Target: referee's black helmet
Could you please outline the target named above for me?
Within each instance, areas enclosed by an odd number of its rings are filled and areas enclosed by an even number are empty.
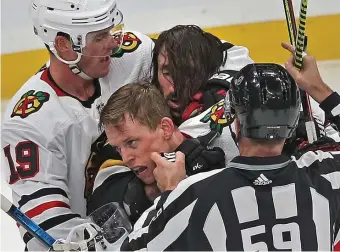
[[[226,117],[230,113],[234,112],[240,124],[240,135],[248,138],[259,139],[276,140],[290,138],[297,126],[299,118],[301,102],[300,93],[295,81],[289,73],[281,65],[268,63],[269,64],[254,63],[256,64],[250,64],[241,69],[232,81],[230,89],[226,97],[225,106]]]

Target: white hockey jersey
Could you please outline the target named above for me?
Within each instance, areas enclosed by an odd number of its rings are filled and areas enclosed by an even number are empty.
[[[91,144],[101,135],[98,126],[99,112],[112,93],[125,84],[149,78],[153,47],[154,43],[149,37],[140,33],[127,31],[125,35],[122,49],[117,57],[112,58],[109,75],[97,81],[95,94],[88,101],[83,102],[68,94],[58,87],[51,77],[47,68],[36,74],[27,81],[14,96],[8,104],[3,119],[2,131],[3,163],[2,169],[3,177],[13,190],[13,202],[25,213],[56,239],[65,238],[73,227],[85,221],[86,203],[84,196],[85,182],[85,168],[90,152]],[[20,227],[20,232],[28,250],[48,250],[42,244]]]

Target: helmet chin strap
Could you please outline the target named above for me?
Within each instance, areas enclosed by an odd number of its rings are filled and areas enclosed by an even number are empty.
[[[77,64],[69,64],[69,67],[72,72],[77,75],[86,80],[92,80],[93,78],[89,76],[80,69]]]
[[[58,54],[54,47],[50,47],[50,49],[54,55],[55,55],[57,59],[64,63],[68,65],[71,71],[75,74],[79,76],[85,80],[92,80],[93,78],[89,76],[80,69],[77,64],[80,60],[82,56],[82,54],[76,51],[77,57],[75,60],[71,61],[67,61],[61,58]]]

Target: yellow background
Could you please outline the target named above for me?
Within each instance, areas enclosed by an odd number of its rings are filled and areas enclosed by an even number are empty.
[[[249,48],[251,57],[257,62],[269,62],[284,63],[288,56],[287,52],[280,48],[280,41],[289,41],[285,19],[278,21],[270,21],[254,23],[207,28],[205,30],[210,32],[222,39],[229,41],[234,44],[243,45]],[[48,52],[44,49],[31,51],[20,52],[1,55],[1,99],[10,99],[25,81],[29,78],[48,60]],[[308,39],[308,45],[307,52],[313,55],[319,60],[325,60],[340,59],[340,30],[339,26],[340,22],[340,15],[328,15],[326,16],[308,17],[307,21],[306,32]],[[153,38],[158,34],[152,34]]]

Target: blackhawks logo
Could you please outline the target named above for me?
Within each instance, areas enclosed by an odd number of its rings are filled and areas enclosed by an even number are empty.
[[[46,101],[48,101],[50,96],[48,93],[40,91],[35,92],[34,90],[30,90],[22,96],[15,106],[11,115],[11,117],[20,116],[21,118],[25,118],[31,114],[38,111]]]
[[[133,52],[138,49],[139,46],[142,42],[134,33],[130,32],[126,32],[123,36],[123,41],[121,47],[118,52],[117,52],[112,56],[118,58],[122,57],[125,53],[129,53]],[[114,35],[116,39],[119,39],[119,36],[121,36],[121,33],[118,33]]]
[[[233,118],[228,118],[225,116],[224,109],[224,99],[213,106],[209,112],[200,120],[201,122],[206,123],[210,121],[210,126],[211,130],[218,131],[216,132],[222,133],[223,128],[229,125],[233,122],[234,118],[234,116],[231,117]]]

